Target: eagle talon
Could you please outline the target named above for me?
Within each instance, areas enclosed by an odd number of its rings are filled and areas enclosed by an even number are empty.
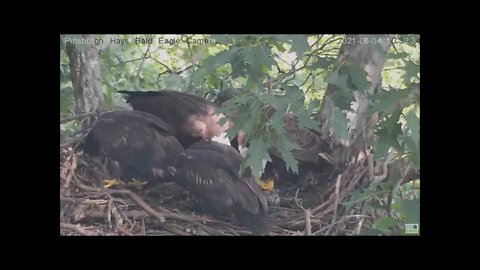
[[[115,185],[122,185],[123,183],[122,181],[115,179],[105,179],[103,180],[104,186],[104,188],[107,189]]]
[[[260,180],[258,181],[260,186],[262,190],[266,191],[270,191],[273,190],[274,186],[274,181],[271,179],[269,179],[265,181]]]

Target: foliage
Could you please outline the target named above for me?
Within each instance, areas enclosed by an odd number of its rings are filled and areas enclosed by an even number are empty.
[[[235,125],[228,133],[233,135],[241,129],[247,132],[249,148],[244,166],[252,166],[255,172],[259,171],[262,158],[269,159],[267,150],[274,146],[281,154],[289,170],[298,171],[298,163],[290,152],[297,147],[294,141],[285,131],[281,121],[284,114],[290,112],[297,114],[301,127],[319,129],[319,124],[312,120],[311,116],[318,112],[327,84],[333,84],[336,89],[328,99],[336,108],[331,118],[332,130],[337,139],[346,139],[348,135],[348,121],[346,114],[357,92],[362,92],[369,86],[364,69],[357,63],[335,63],[344,35],[94,35],[93,38],[101,39],[105,42],[96,45],[99,51],[104,94],[109,110],[121,105],[123,101],[117,90],[155,90],[168,89],[188,92],[213,99],[219,90],[231,87],[243,88],[247,91],[226,103],[219,111],[229,114],[235,110],[239,110]],[[373,102],[366,114],[380,113],[380,120],[375,132],[377,139],[373,144],[377,159],[385,158],[388,152],[396,151],[410,160],[419,169],[419,91],[415,90],[415,84],[420,82],[419,36],[410,35],[396,35],[394,44],[386,56],[387,60],[382,73],[382,89],[367,97]],[[73,113],[73,102],[68,59],[63,45],[66,37],[81,39],[80,35],[61,37],[60,86],[60,115],[65,116]],[[277,110],[269,120],[263,111],[269,105]],[[76,47],[82,49],[82,44]]]

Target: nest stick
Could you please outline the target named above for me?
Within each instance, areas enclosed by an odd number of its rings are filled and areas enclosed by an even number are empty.
[[[306,235],[312,235],[311,226],[311,213],[310,209],[306,209],[305,212],[305,225]]]
[[[124,228],[122,226],[118,226],[117,225],[116,230],[119,232],[127,236],[133,236],[133,234],[129,232]]]
[[[149,214],[154,217],[163,224],[165,221],[165,217],[160,213],[155,210],[144,201],[140,197],[129,190],[109,190],[101,188],[90,187],[81,183],[80,181],[77,181],[77,185],[81,188],[87,191],[95,192],[99,192],[111,194],[124,194],[128,195],[131,199],[141,207]]]
[[[98,235],[98,234],[91,232],[90,232],[86,230],[78,224],[74,225],[75,224],[65,223],[60,223],[60,227],[61,229],[65,229],[73,231],[81,235],[86,236]]]
[[[358,224],[356,230],[355,228],[355,232],[357,235],[360,234],[361,229],[363,225],[365,213],[366,211],[366,205],[365,202],[362,206],[361,214],[361,218]]]
[[[112,190],[107,193],[114,194],[125,194],[127,195],[135,202],[140,206],[148,213],[154,217],[163,224],[165,221],[165,217],[160,213],[155,210],[149,205],[141,198],[130,190]]]
[[[71,116],[70,117],[66,117],[62,119],[60,119],[60,124],[63,124],[73,120],[81,119],[86,118],[88,117],[97,115],[97,113],[95,112],[91,112],[87,113],[84,113]]]
[[[338,206],[339,200],[339,192],[340,188],[341,178],[342,174],[338,175],[335,188],[335,197],[333,209],[333,213],[332,224],[336,221],[337,217]],[[332,226],[327,230],[326,234],[329,234],[333,226]]]
[[[69,168],[65,181],[65,183],[63,187],[63,191],[64,191],[70,186],[71,180],[74,174],[77,167],[77,159],[75,154],[72,154],[71,159],[70,157],[71,161]]]

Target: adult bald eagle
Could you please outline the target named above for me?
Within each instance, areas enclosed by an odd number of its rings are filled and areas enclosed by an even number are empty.
[[[250,170],[246,169],[242,175],[239,175],[240,166],[242,162],[242,157],[235,149],[230,146],[214,142],[201,141],[191,145],[181,157],[177,169],[175,177],[180,185],[187,189],[198,199],[201,206],[205,211],[213,215],[222,216],[227,216],[233,213],[240,222],[251,229],[255,234],[268,234],[267,212],[268,208],[266,199],[259,186],[255,181]]]
[[[172,180],[167,169],[170,166],[175,166],[179,160],[180,154],[185,150],[174,136],[174,129],[168,124],[161,119],[147,113],[135,111],[115,111],[105,113],[98,118],[85,140],[84,146],[84,150],[86,154],[108,160],[108,167],[113,177],[124,181],[137,180],[142,180],[152,183],[160,179],[167,180]]]
[[[231,126],[228,120],[223,126],[217,122],[225,116],[222,114],[215,114],[215,104],[204,98],[189,94],[167,90],[161,91],[151,91],[147,92],[133,91],[119,91],[120,93],[127,94],[127,102],[132,105],[134,110],[146,112],[159,117],[171,125],[175,130],[175,135],[185,148],[193,143],[202,140],[210,140],[215,137],[220,135]]]

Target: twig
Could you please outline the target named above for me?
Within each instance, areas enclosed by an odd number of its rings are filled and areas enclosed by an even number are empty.
[[[341,181],[342,174],[339,174],[337,178],[336,184],[335,187],[335,196],[333,212],[332,224],[334,223],[337,217],[338,206],[339,200],[339,193]],[[329,234],[332,227],[330,227],[326,233],[327,234]]]
[[[96,233],[90,232],[86,230],[78,224],[74,225],[75,224],[65,223],[60,223],[60,228],[63,229],[67,229],[75,232],[81,235],[85,236],[89,236],[98,235],[98,233]]]
[[[168,231],[173,233],[177,235],[180,235],[184,236],[188,235],[188,234],[182,231],[174,226],[173,225],[164,223],[165,224],[161,224],[161,227]]]
[[[73,145],[73,144],[83,140],[87,135],[88,133],[83,135],[72,139],[60,144],[60,148],[64,148],[68,146]]]
[[[140,58],[133,59],[125,61],[120,61],[118,57],[117,56],[117,60],[120,62],[117,64],[113,65],[114,67],[125,64],[131,62],[138,61],[144,59],[144,57]]]
[[[60,200],[63,201],[65,201],[75,203],[77,200],[75,198],[60,196]]]
[[[113,201],[112,197],[108,202],[107,213],[107,221],[110,229],[112,228],[111,215]]]
[[[316,216],[320,216],[325,214],[333,210],[331,207],[327,207],[332,203],[333,198],[331,196],[329,199],[320,205],[316,207],[312,210],[312,213],[316,214]],[[347,192],[353,189],[353,188],[363,176],[367,171],[367,168],[363,168],[359,173],[357,173],[353,180],[351,180],[348,184],[347,188],[344,190]],[[344,175],[349,175],[348,167],[343,174]],[[345,192],[339,195],[339,197],[345,197]],[[317,214],[320,210],[325,209],[325,208],[327,209],[322,212],[318,214]]]
[[[201,221],[205,221],[205,219],[201,218],[197,218],[191,217],[187,215],[182,214],[178,214],[171,212],[171,211],[160,206],[156,206],[164,213],[162,213],[165,218],[168,219],[173,219],[177,220],[190,222]],[[206,220],[209,221],[214,221],[212,220]]]
[[[382,181],[387,178],[388,174],[388,169],[387,167],[390,162],[392,156],[390,153],[387,157],[387,159],[383,162],[382,167],[382,174],[378,176],[374,176],[374,183],[377,183]]]
[[[169,73],[173,73],[172,74],[176,72],[171,68],[167,66],[167,65],[156,59],[152,57],[149,58],[158,63],[167,69]]]
[[[239,236],[241,235],[234,230],[230,228],[227,230],[235,236]]]
[[[60,124],[61,124],[74,120],[81,119],[97,115],[97,112],[88,112],[90,113],[85,113],[79,114],[72,116],[61,119],[60,120]]]
[[[312,235],[311,226],[311,213],[310,209],[306,209],[305,212],[305,221],[306,225],[305,227],[306,233],[305,231],[306,235]]]
[[[146,235],[146,229],[145,220],[143,219],[141,219],[142,223],[141,228],[141,235],[144,236]]]
[[[70,156],[71,162],[71,166],[70,164],[69,168],[62,191],[63,191],[67,190],[70,185],[71,181],[77,167],[77,159],[75,154],[74,154],[72,149],[68,149],[68,152],[71,153],[71,158]]]
[[[186,35],[184,36],[187,38],[187,42],[188,50],[189,52],[192,65],[193,68],[195,65],[195,61],[193,55],[191,46],[189,41],[189,37]],[[190,38],[194,36],[192,34],[192,36]]]
[[[211,235],[225,235],[225,233],[219,230],[209,227],[198,222],[195,222],[195,226],[196,225],[202,229],[207,233]]]
[[[116,229],[116,230],[125,235],[129,236],[133,236],[134,235],[121,226],[117,226]]]
[[[395,194],[398,189],[406,177],[408,173],[409,168],[410,168],[409,164],[407,164],[406,169],[404,172],[404,174],[395,184],[390,193],[388,200],[388,216],[392,217],[391,216],[392,214],[391,207],[392,201]]]
[[[296,191],[294,200],[297,205],[303,210],[305,211],[305,208],[298,203],[298,200],[297,196],[298,196],[299,189],[296,190]]]
[[[374,181],[375,177],[374,167],[373,156],[371,152],[369,152],[365,151],[365,152],[367,156],[367,161],[368,166],[369,178],[370,181]]]
[[[363,202],[361,213],[361,218],[358,224],[356,229],[355,230],[355,231],[357,235],[360,234],[361,229],[363,225],[366,209],[366,205],[368,204],[364,203]]]
[[[93,211],[88,213],[88,217],[94,219],[105,219],[107,214],[105,211]],[[126,213],[123,213],[123,215],[129,217],[133,218],[137,218],[138,216],[136,209],[131,211],[127,211]],[[146,213],[145,216],[148,216]]]
[[[130,190],[112,190],[107,193],[114,194],[125,194],[127,195],[148,213],[157,219],[159,222],[164,223],[165,221],[165,217],[160,213],[155,210],[150,206],[141,198]]]
[[[338,220],[325,227],[324,227],[313,233],[313,235],[319,235],[321,232],[326,230],[333,226],[337,225],[338,223],[342,222],[347,219],[353,217],[358,219],[359,218],[369,218],[369,216],[365,215],[356,214],[354,215],[350,215],[344,216]]]
[[[141,50],[140,46],[137,44],[138,49],[142,52],[143,56],[143,58],[139,65],[137,73],[135,78],[134,85],[137,90],[139,87],[139,81],[140,75],[144,65],[146,59],[150,57],[149,56],[148,54],[150,49],[151,43],[149,43],[146,51],[145,52],[145,53]]]
[[[297,231],[293,231],[289,230],[276,226],[272,226],[272,229],[279,230],[283,232],[288,233],[292,235],[300,235],[302,234]]]
[[[101,188],[90,187],[83,184],[79,181],[76,181],[76,184],[81,188],[87,191],[103,193],[116,194],[125,194],[129,196],[136,203],[141,207],[149,214],[156,218],[156,219],[162,223],[166,222],[165,221],[165,217],[160,213],[155,210],[145,202],[140,197],[129,190],[109,190]]]

